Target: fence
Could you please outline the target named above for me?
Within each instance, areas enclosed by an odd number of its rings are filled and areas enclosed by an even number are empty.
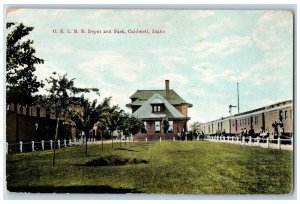
[[[54,142],[53,140],[47,141],[41,140],[40,142],[34,141],[24,142],[20,141],[19,143],[6,143],[6,154],[22,153],[25,152],[47,150],[52,150],[54,147]],[[63,140],[57,140],[55,143],[55,148],[58,149],[67,147],[76,146],[83,144],[84,144],[84,140],[82,139],[78,139],[70,140],[72,139],[67,140],[65,139]],[[88,144],[94,143],[96,142],[95,138],[91,139],[88,139]]]
[[[285,149],[292,149],[293,147],[293,138],[285,139],[279,138],[275,139],[265,138],[256,137],[256,138],[247,137],[227,136],[228,137],[222,136],[207,136],[207,138],[206,140],[214,142],[220,142],[236,144],[242,145],[253,146],[268,148]]]
[[[280,138],[274,139],[255,137],[257,138],[246,137],[228,136],[227,137],[223,136],[206,136],[206,139],[203,139],[198,136],[193,140],[200,141],[198,140],[203,140],[215,142],[220,142],[236,144],[242,145],[253,146],[261,147],[265,148],[280,149],[292,150],[293,148],[293,138],[285,139]],[[172,140],[173,142],[178,141],[188,141],[187,136],[182,140],[177,140],[174,136]],[[144,140],[146,142],[152,141],[154,140],[149,140],[146,136]],[[158,141],[162,142],[162,137],[160,137]]]

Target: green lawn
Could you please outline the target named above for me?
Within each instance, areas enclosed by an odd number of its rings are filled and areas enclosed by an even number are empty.
[[[42,151],[12,155],[8,155],[6,164],[8,188],[10,191],[23,192],[57,192],[92,193],[144,193],[167,194],[287,194],[293,192],[293,152],[267,149],[230,144],[197,141],[193,142],[155,142],[147,143],[143,142],[127,144],[125,148],[123,143],[121,149],[117,143],[112,150],[110,144],[105,145],[103,154],[100,145],[89,145],[89,156],[85,158],[84,146],[73,147],[57,150],[56,166],[52,166],[52,151]],[[133,164],[120,166],[84,166],[85,163],[101,156],[112,156],[133,159],[134,158],[147,160],[148,163]]]

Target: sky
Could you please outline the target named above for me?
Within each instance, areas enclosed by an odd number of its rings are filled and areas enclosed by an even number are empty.
[[[45,63],[37,66],[36,74],[39,80],[45,80],[55,71],[61,74],[67,73],[70,78],[75,78],[75,85],[82,87],[98,87],[101,93],[99,98],[92,94],[86,96],[92,99],[97,98],[100,102],[105,97],[112,96],[112,103],[117,104],[126,111],[131,112],[125,105],[131,102],[129,98],[136,90],[155,89],[165,89],[165,79],[170,80],[170,88],[174,90],[185,100],[194,106],[189,109],[190,123],[197,121],[204,122],[224,117],[229,116],[229,105],[237,105],[237,81],[239,84],[240,112],[246,111],[280,101],[293,99],[293,13],[285,10],[159,10],[124,10],[92,9],[19,9],[8,12],[6,17],[8,22],[22,23],[27,26],[33,26],[34,30],[26,37],[33,40],[37,57],[44,59]],[[149,33],[134,34],[128,31],[128,30],[148,30]],[[102,32],[93,34],[88,33],[88,29]],[[124,33],[114,33],[115,29],[119,31],[123,29]],[[232,113],[237,113],[237,109],[233,108]],[[162,33],[152,33],[153,29]],[[80,33],[73,33],[75,28]],[[65,33],[60,33],[61,28]],[[81,33],[82,28],[86,33]]]

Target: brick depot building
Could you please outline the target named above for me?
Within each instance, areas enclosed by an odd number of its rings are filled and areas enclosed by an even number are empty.
[[[187,130],[187,121],[191,119],[188,116],[188,108],[192,107],[192,105],[184,100],[173,90],[169,88],[169,80],[165,80],[165,90],[137,90],[130,98],[132,102],[126,105],[126,106],[132,109],[132,114],[143,121],[145,126],[145,130],[138,134],[138,136],[146,136],[150,139],[155,139],[159,136],[164,134],[162,122],[163,118],[168,118],[169,124],[170,125],[168,131],[166,135],[173,136],[179,132]]]

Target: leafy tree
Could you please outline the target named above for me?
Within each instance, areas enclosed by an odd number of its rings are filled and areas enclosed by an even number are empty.
[[[162,120],[162,122],[164,134],[166,134],[170,126],[169,121],[168,123],[168,118],[166,117],[165,116]]]
[[[107,98],[105,98],[102,103],[98,106],[97,110],[99,115],[99,119],[95,125],[96,125],[98,129],[100,129],[102,148],[102,153],[103,151],[103,139],[102,130],[106,130],[107,128],[107,118],[109,114],[110,106],[111,97]]]
[[[125,135],[130,135],[130,134],[134,135],[141,131],[142,128],[144,128],[144,126],[143,122],[139,119],[135,117],[132,115],[127,115],[127,116],[123,124],[124,128],[123,126],[123,131]]]
[[[106,122],[107,128],[108,128],[110,132],[110,136],[112,140],[112,149],[113,147],[113,133],[116,129],[117,130],[119,124],[118,123],[119,116],[120,112],[120,109],[118,105],[113,105],[115,106],[110,107],[107,113],[106,118]]]
[[[54,166],[55,164],[55,146],[58,134],[58,130],[59,122],[64,113],[65,115],[74,103],[76,106],[76,100],[75,98],[76,94],[82,93],[86,93],[91,91],[95,91],[98,95],[98,89],[94,88],[81,88],[75,87],[74,83],[74,79],[69,80],[66,74],[62,76],[54,72],[52,76],[48,79],[45,80],[50,84],[50,88],[46,89],[48,93],[49,94],[41,98],[40,103],[45,107],[50,110],[53,114],[54,113],[57,121],[55,134],[54,139],[53,163]]]
[[[78,103],[75,104],[77,104],[77,108],[75,110],[71,110],[69,113],[71,114],[71,118],[75,123],[77,128],[85,133],[86,147],[86,156],[88,155],[87,146],[87,138],[89,134],[89,132],[99,120],[100,119],[100,115],[98,113],[98,109],[101,109],[100,105],[96,106],[97,100],[95,99],[94,101],[90,102],[82,95],[79,99]]]
[[[36,64],[41,64],[45,61],[35,56],[35,50],[33,47],[33,41],[29,39],[24,41],[24,38],[35,28],[31,27],[25,27],[22,23],[17,25],[14,23],[7,23],[7,29],[11,30],[8,34],[6,40],[6,91],[7,103],[13,103],[23,105],[30,105],[35,102],[36,98],[32,95],[37,92],[39,88],[44,86],[43,82],[38,81],[36,76],[33,74],[36,70]]]
[[[196,132],[200,131],[201,123],[199,122],[194,122],[190,125],[190,129],[191,128],[193,132]]]

